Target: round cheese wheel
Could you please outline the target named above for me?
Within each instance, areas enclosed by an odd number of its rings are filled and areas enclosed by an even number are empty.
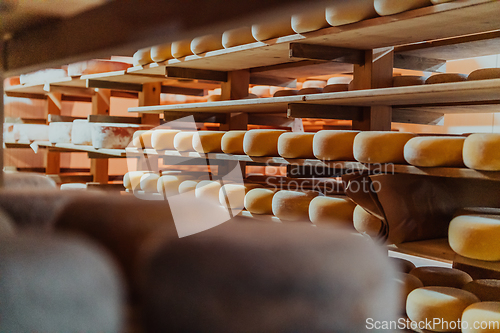
[[[328,84],[328,85],[324,87],[322,92],[325,93],[340,92],[344,91],[348,91],[348,88],[349,84]]]
[[[359,205],[354,209],[353,216],[353,223],[354,227],[359,233],[367,235],[374,238],[378,236],[381,228],[382,228],[382,221],[368,212]]]
[[[222,186],[219,192],[219,202],[223,207],[227,207],[233,209],[243,209],[244,207],[245,196],[248,191],[258,186],[254,184],[226,184]]]
[[[253,156],[278,156],[278,142],[279,136],[288,131],[283,130],[258,129],[254,130],[247,131],[244,137],[243,146],[244,151],[246,155]]]
[[[468,306],[464,311],[461,318],[462,322],[462,333],[493,333],[500,332],[500,302],[480,302]]]
[[[151,142],[152,147],[156,150],[175,150],[174,142],[174,138],[181,130],[165,129],[160,129],[152,131]]]
[[[222,36],[222,44],[224,48],[228,48],[241,45],[252,43],[256,42],[256,41],[252,34],[252,27],[242,27],[240,28],[232,29],[224,32]]]
[[[486,68],[484,69],[479,69],[472,72],[468,75],[468,80],[476,80],[493,79],[500,78],[500,68]]]
[[[310,11],[306,13],[293,15],[291,18],[291,26],[293,30],[297,33],[304,33],[317,30],[324,28],[328,26],[328,22],[326,21],[325,14],[325,9],[324,8],[313,11]]]
[[[411,86],[416,85],[421,85],[425,84],[426,78],[422,76],[405,75],[401,75],[399,76],[394,76],[393,79],[393,87]]]
[[[192,151],[194,150],[193,145],[193,136],[198,132],[178,132],[174,137],[174,142],[173,140],[174,148],[178,151]]]
[[[490,215],[492,217],[468,215],[456,216],[449,224],[448,236],[450,247],[457,253],[462,256],[469,258],[488,261],[500,261],[500,216]]]
[[[48,135],[49,142],[54,143],[71,143],[71,135],[73,123],[71,122],[52,122],[49,124]]]
[[[374,7],[373,0],[351,0],[347,1],[338,1],[334,2],[326,8],[326,19],[329,24],[333,26],[336,26],[353,23],[375,17],[377,16],[377,14]]]
[[[398,286],[400,290],[401,300],[401,309],[402,309],[401,313],[405,313],[407,299],[408,295],[415,289],[424,287],[421,281],[416,277],[412,275],[405,273],[399,273],[395,279],[395,281]]]
[[[149,130],[140,130],[133,133],[133,145],[138,148],[152,148],[152,137],[153,131]]]
[[[270,21],[258,24],[252,25],[252,34],[254,38],[258,41],[262,41],[294,34],[294,32],[291,26],[291,22],[290,18],[284,19],[274,21]]]
[[[314,158],[313,149],[313,145],[314,133],[287,132],[279,136],[278,143],[278,153],[281,157],[288,158]]]
[[[151,47],[150,54],[152,60],[157,63],[172,59],[173,59],[172,50],[172,45],[173,44],[169,43],[168,44],[164,44]]]
[[[177,41],[172,43],[171,46],[171,52],[173,57],[177,59],[193,54],[191,48],[191,40],[180,40],[182,41]]]
[[[500,134],[496,133],[476,133],[468,136],[465,140],[463,148],[463,161],[468,168],[487,171],[500,171]]]
[[[150,128],[153,126],[135,124],[113,123],[92,123],[91,129],[92,141],[92,146],[97,149],[125,149],[129,145],[133,138],[133,135],[136,131]]]
[[[222,100],[222,96],[219,94],[215,94],[208,96],[208,97],[207,101],[210,102],[220,101]]]
[[[193,134],[192,141],[192,145],[195,151],[199,153],[222,153],[221,146],[221,142],[223,135],[226,133],[222,131],[199,131]]]
[[[180,194],[185,193],[189,193],[195,196],[195,191],[197,184],[201,181],[197,180],[186,180],[179,184],[178,191]]]
[[[352,201],[346,198],[341,198],[318,196],[311,201],[309,207],[309,218],[315,225],[322,226],[335,226],[353,228],[353,213],[356,206]]]
[[[323,88],[310,87],[308,88],[303,88],[298,91],[298,95],[316,94],[319,94],[323,92]]]
[[[463,167],[463,162],[462,153],[465,137],[445,137],[439,136],[435,137],[429,136],[427,137],[414,137],[407,142],[404,148],[404,155],[405,159],[409,164],[420,167]]]
[[[321,130],[315,134],[313,141],[313,153],[315,157],[321,160],[337,160],[352,161],[354,160],[353,149],[354,139],[359,132],[360,131],[338,130]]]
[[[212,35],[207,35],[194,38],[191,42],[191,51],[196,55],[207,52],[212,51],[218,50],[223,48],[222,41],[222,36],[217,34],[210,34]]]
[[[87,119],[74,119],[73,122],[71,136],[71,140],[73,144],[82,145],[92,145],[91,125]]]
[[[391,261],[395,264],[399,271],[403,273],[409,273],[414,269],[417,267],[410,261],[405,259],[400,258],[390,257]]]
[[[179,186],[183,181],[191,179],[192,177],[188,175],[163,175],[157,179],[157,192],[162,194],[166,196],[171,196],[179,194]]]
[[[253,214],[266,214],[270,215],[273,214],[272,207],[272,201],[276,191],[271,189],[263,188],[255,188],[247,192],[244,199],[244,205],[247,211]]]
[[[160,175],[153,173],[145,173],[140,179],[140,189],[148,193],[157,193],[158,189],[158,180],[160,177]]]
[[[133,56],[133,65],[135,66],[146,65],[153,62],[151,58],[151,52],[150,48],[144,48],[135,52]]]
[[[151,173],[148,171],[129,171],[124,175],[123,180],[123,184],[126,189],[130,191],[134,191],[140,189],[140,180],[142,176],[146,173]]]
[[[482,302],[491,301],[500,302],[500,280],[494,279],[477,279],[466,284],[462,289],[466,290],[476,295]]]
[[[312,191],[300,192],[283,190],[278,192],[273,196],[272,205],[272,210],[274,215],[283,221],[310,221],[309,216],[309,204],[314,198],[320,195],[320,192]]]
[[[447,287],[422,287],[414,290],[408,295],[406,305],[406,311],[410,320],[417,322],[422,322],[431,321],[431,330],[437,332],[460,332],[460,328],[456,326],[461,318],[464,310],[470,305],[479,302],[479,299],[473,294],[464,290]]]
[[[403,1],[397,0],[374,0],[374,6],[375,10],[378,14],[383,16],[396,14],[399,13],[431,5],[430,0],[407,0]]]
[[[276,91],[273,95],[273,97],[280,97],[289,96],[293,96],[298,94],[298,90],[278,90],[280,91]]]
[[[196,198],[203,199],[211,202],[217,204],[215,205],[220,205],[219,198],[219,193],[221,186],[220,182],[216,181],[206,180],[201,180],[197,185],[195,190],[195,194]]]
[[[407,142],[417,135],[410,133],[384,131],[368,131],[366,132],[362,132],[355,136],[353,147],[353,153],[356,160],[363,163],[406,163],[404,156],[404,147]]]
[[[438,73],[440,74],[435,74],[430,76],[425,82],[427,84],[452,83],[455,82],[467,81],[467,75],[463,74],[455,73]]]
[[[438,267],[427,266],[425,267],[419,267],[414,269],[409,273],[420,279],[425,286],[441,286],[457,288],[462,288],[466,284],[472,280],[471,276],[465,272],[454,268]]]
[[[229,154],[241,155],[245,154],[243,146],[244,137],[247,131],[229,131],[224,133],[221,140],[221,149],[224,153]]]
[[[250,92],[251,90],[251,94],[249,95],[253,94],[260,98],[271,97],[270,88],[270,86],[258,85],[251,87]]]

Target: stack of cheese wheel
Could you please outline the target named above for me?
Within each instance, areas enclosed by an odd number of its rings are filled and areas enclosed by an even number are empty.
[[[359,133],[354,139],[353,150],[354,156],[357,161],[364,163],[397,163],[401,164],[406,162],[404,156],[404,148],[406,143],[411,139],[417,135],[409,133],[382,131],[368,131]]]
[[[353,228],[353,213],[356,206],[350,199],[339,197],[332,197],[318,196],[313,198],[309,206],[309,218],[316,226],[334,226],[348,228]]]
[[[243,149],[246,155],[258,157],[261,156],[278,156],[278,140],[281,135],[287,131],[283,130],[258,129],[254,130],[251,130],[245,133],[243,143]]]
[[[373,215],[369,213],[362,207],[358,205],[355,208],[353,214],[353,224],[355,229],[360,233],[368,236],[374,238],[378,236],[382,227],[382,221]]]
[[[280,134],[278,141],[278,153],[281,157],[288,158],[314,158],[313,149],[313,140],[315,135],[314,133],[292,132]]]
[[[221,131],[199,131],[193,134],[192,141],[192,146],[196,152],[201,153],[222,153],[221,145],[221,141],[223,136],[224,136],[225,132]]]
[[[232,154],[239,155],[245,154],[243,147],[244,138],[247,131],[228,131],[222,136],[221,141],[221,149],[224,153],[228,154]]]
[[[314,135],[313,144],[313,153],[316,158],[327,161],[333,160],[346,161],[354,161],[353,149],[354,139],[359,132],[360,131],[328,130],[321,130]]]
[[[404,158],[409,164],[420,167],[459,167],[463,166],[463,161],[462,154],[465,137],[449,137],[430,136],[426,137],[415,137],[411,139],[405,144],[404,151]]]
[[[486,171],[500,171],[500,134],[496,133],[478,133],[468,136],[465,140],[463,150],[463,161],[468,168]]]
[[[174,143],[174,139],[175,135],[181,131],[180,130],[168,129],[157,129],[152,132],[151,137],[151,143],[152,147],[156,150],[174,150],[175,148]]]
[[[333,26],[338,26],[358,22],[367,19],[372,18],[377,16],[377,12],[375,11],[374,4],[373,0],[351,0],[347,1],[338,1],[334,2],[326,8],[326,19],[329,24]]]
[[[276,192],[276,190],[265,188],[255,188],[248,191],[245,196],[244,201],[244,205],[246,210],[253,214],[262,214],[271,215],[273,214],[272,205],[273,198]]]
[[[374,7],[377,13],[382,16],[391,15],[427,6],[431,4],[430,0],[407,0],[403,1],[397,0],[374,0]]]
[[[283,190],[278,192],[273,196],[272,203],[272,210],[274,215],[283,221],[310,221],[309,214],[309,206],[312,200],[322,194],[315,191],[306,191],[302,192]]]

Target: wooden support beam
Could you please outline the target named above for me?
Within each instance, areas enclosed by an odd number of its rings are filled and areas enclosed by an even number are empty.
[[[47,98],[45,104],[45,111],[47,123],[54,121],[60,121],[65,116],[60,116],[62,107],[61,102],[61,97],[62,97],[60,93],[48,93]],[[60,153],[58,152],[47,149],[45,152],[45,160],[46,174],[58,174],[60,171]]]
[[[259,85],[263,85],[278,86],[283,87],[296,88],[297,84],[297,80],[293,78],[286,78],[282,77],[270,76],[255,74],[250,74],[250,84]]]
[[[165,67],[165,76],[168,78],[176,78],[191,79],[206,80],[220,82],[228,82],[228,74],[227,72],[211,70],[199,69],[184,68],[176,67]]]
[[[110,123],[121,123],[136,124],[140,124],[141,122],[141,118],[139,117],[114,116],[111,116],[104,114],[93,114],[88,116],[88,118],[87,118],[89,122]]]
[[[417,110],[413,110],[405,108],[393,108],[392,113],[392,122],[405,123],[421,124],[428,125],[437,125],[444,117],[444,113]]]
[[[237,71],[233,71],[228,73],[228,77],[227,82],[223,82],[221,85],[222,96],[222,100],[235,100],[244,98],[248,96],[249,94],[250,74],[249,70],[239,70]]]
[[[142,91],[139,92],[139,106],[146,106],[159,105],[160,103],[161,86],[161,82],[152,82],[150,83],[146,83],[142,85]],[[142,114],[141,116],[143,124],[155,125],[156,126],[160,125],[160,121],[159,114]]]
[[[413,70],[444,73],[446,72],[446,60],[429,58],[402,54],[400,53],[394,53],[394,68]]]
[[[135,92],[140,92],[144,89],[142,84],[134,83],[117,82],[111,81],[97,80],[93,79],[89,79],[87,80],[86,81],[86,87],[89,88],[97,88],[106,89],[119,90]]]
[[[161,88],[161,93],[177,94],[195,96],[204,96],[204,89],[189,88],[185,87],[168,86],[162,85]]]
[[[92,99],[92,111],[90,116],[89,114],[89,118],[93,117],[109,117],[110,105],[110,100],[111,94],[110,90],[104,89],[97,89]],[[91,173],[93,178],[93,182],[96,182],[102,184],[107,184],[109,180],[109,159],[101,159],[91,158]]]
[[[361,65],[364,63],[364,55],[365,51],[361,50],[345,48],[315,44],[295,43],[290,43],[289,50],[289,54],[290,58],[300,58],[314,60],[321,60],[352,64]]]
[[[277,115],[269,114],[248,114],[248,123],[254,125],[262,125],[282,127],[293,127],[294,119],[287,118],[286,114],[275,114]]]
[[[322,118],[327,119],[350,120],[363,121],[363,108],[355,106],[331,105],[318,104],[290,103],[288,106],[287,117],[292,118]]]

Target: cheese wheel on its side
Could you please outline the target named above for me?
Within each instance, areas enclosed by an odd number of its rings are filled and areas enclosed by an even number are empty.
[[[324,88],[327,84],[327,82],[323,80],[307,80],[303,82],[302,88]]]
[[[246,132],[243,143],[243,148],[246,155],[259,157],[260,156],[278,156],[278,142],[279,136],[288,131],[284,130],[261,129],[251,130]]]
[[[221,146],[221,142],[223,135],[226,133],[222,131],[198,131],[193,135],[192,140],[192,145],[195,151],[199,153],[222,153]]]
[[[184,40],[180,41],[172,42],[171,47],[171,52],[173,57],[177,59],[190,55],[194,54],[193,53],[191,49],[191,40]]]
[[[493,333],[500,332],[500,302],[481,302],[479,303],[475,303],[467,307],[464,311],[461,318],[462,322],[462,333]]]
[[[439,136],[435,137],[429,136],[427,137],[416,137],[409,140],[404,147],[404,156],[406,161],[410,164],[419,167],[464,167],[462,153],[465,137],[447,137]]]
[[[291,19],[290,18],[286,19],[282,19],[277,21],[269,21],[264,23],[256,24],[252,25],[252,34],[254,38],[258,41],[262,41],[275,38],[291,35],[295,33],[291,26]]]
[[[467,80],[467,75],[463,74],[455,73],[438,73],[440,74],[435,74],[427,78],[428,79],[424,82],[427,84],[432,84],[449,83],[465,81]]]
[[[326,8],[326,19],[329,24],[333,26],[337,26],[342,25],[353,23],[372,18],[378,16],[375,10],[373,0],[351,0],[347,1],[336,1],[331,5]]]
[[[409,319],[416,322],[430,322],[431,330],[437,332],[460,332],[460,328],[456,325],[453,330],[451,325],[446,326],[445,322],[457,324],[462,317],[462,314],[469,305],[479,302],[479,299],[473,294],[467,291],[459,289],[447,287],[425,287],[415,289],[408,295],[406,305],[406,311]]]
[[[238,131],[229,131],[224,133],[221,140],[221,149],[224,153],[229,154],[241,155],[245,154],[243,149],[243,145],[244,137],[247,131]]]
[[[323,88],[310,87],[308,88],[303,88],[298,91],[298,95],[299,95],[318,94],[323,93]]]
[[[403,273],[409,273],[414,269],[417,267],[410,261],[405,259],[392,257],[390,258],[393,263],[394,263],[398,270],[399,271]]]
[[[397,163],[402,164],[406,163],[404,156],[404,147],[407,142],[416,135],[412,133],[393,132],[385,131],[368,131],[360,133],[355,137],[353,147],[353,153],[356,160],[363,163]]]
[[[124,175],[123,180],[123,184],[126,189],[130,191],[140,190],[140,180],[143,175],[147,173],[152,173],[148,171],[129,171]]]
[[[273,97],[281,97],[290,96],[294,96],[298,94],[298,90],[278,90],[280,91],[276,91],[273,95]]]
[[[72,126],[71,139],[72,143],[78,145],[92,145],[91,125],[87,119],[75,119]]]
[[[149,48],[143,48],[145,49],[141,49],[134,53],[133,58],[133,65],[135,66],[146,65],[152,63],[153,61],[151,58],[151,49]]]
[[[157,185],[157,192],[162,194],[166,196],[171,196],[179,194],[179,186],[183,181],[188,180],[193,178],[188,175],[163,175],[158,178]]]
[[[174,138],[177,134],[181,132],[180,130],[168,129],[159,129],[153,131],[151,137],[151,143],[152,147],[156,150],[175,150],[174,142]]]
[[[328,161],[332,160],[347,161],[354,161],[353,149],[354,139],[359,132],[360,131],[340,130],[321,130],[315,134],[313,141],[313,153],[316,158]]]
[[[429,0],[403,0],[405,1],[397,0],[374,0],[374,6],[375,10],[378,14],[382,16],[391,15],[419,8],[428,6],[432,4]]]
[[[222,35],[213,34],[211,35],[207,35],[194,38],[191,42],[190,46],[193,53],[197,55],[207,52],[212,51],[218,50],[223,48],[222,41]]]
[[[252,189],[256,188],[259,185],[251,184],[226,184],[222,186],[219,192],[219,202],[223,207],[227,207],[233,209],[244,209],[244,200],[246,193]]]
[[[500,78],[500,68],[486,68],[484,69],[479,69],[472,72],[468,75],[468,80],[476,80],[495,79]]]
[[[323,8],[317,10],[308,12],[303,14],[296,14],[291,17],[291,26],[293,30],[297,33],[304,33],[321,29],[330,26],[326,20],[325,15],[325,9]]]
[[[224,32],[222,36],[222,44],[224,48],[228,48],[241,45],[248,44],[256,42],[256,41],[252,34],[252,27],[242,27],[240,28],[232,29]]]
[[[425,286],[440,286],[458,288],[462,288],[466,284],[473,280],[471,276],[465,272],[454,268],[438,267],[427,266],[425,267],[418,267],[412,270],[410,274],[415,276],[420,279]]]
[[[279,137],[278,142],[278,153],[281,157],[286,158],[314,158],[313,149],[313,141],[315,133],[290,132],[281,134]]]
[[[173,140],[174,148],[178,151],[194,151],[193,144],[193,136],[198,132],[183,132],[181,131],[174,136],[174,142]]]
[[[196,198],[200,199],[204,199],[213,203],[218,206],[220,205],[219,198],[219,193],[221,186],[220,182],[216,181],[206,180],[201,180],[197,185],[195,190],[195,194]]]
[[[72,77],[77,76],[88,75],[100,73],[125,70],[131,67],[131,65],[127,63],[115,61],[103,60],[99,60],[95,59],[93,60],[83,61],[81,62],[70,64],[67,66],[68,75]]]
[[[477,133],[468,136],[465,140],[463,150],[463,159],[465,164],[468,168],[486,171],[500,171],[500,134],[496,133]]]
[[[172,45],[173,44],[169,43],[168,44],[164,44],[151,47],[150,54],[152,60],[157,63],[172,59],[173,59],[172,50]]]
[[[337,92],[348,91],[349,84],[328,84],[328,85],[324,87],[322,93],[328,93]]]
[[[469,291],[476,295],[482,302],[491,301],[500,302],[500,280],[494,279],[477,279],[466,284],[462,289]]]
[[[311,201],[309,207],[309,218],[315,225],[322,226],[333,226],[344,227],[352,229],[353,227],[353,213],[356,206],[352,201],[346,198],[341,198],[318,196]]]
[[[160,177],[160,175],[153,173],[146,173],[141,177],[140,182],[140,186],[141,190],[146,192],[149,193],[157,193],[158,191],[158,180]]]
[[[197,180],[186,180],[179,184],[178,190],[179,194],[185,193],[189,193],[195,196],[195,191],[197,184],[201,181]]]
[[[473,259],[489,261],[500,261],[500,216],[490,215],[492,217],[468,215],[456,216],[449,224],[448,238],[450,246],[455,252],[462,256]]]
[[[49,124],[48,135],[49,142],[54,143],[71,143],[71,137],[73,122],[52,122]]]
[[[138,148],[152,148],[152,137],[153,131],[149,130],[142,130],[134,132],[133,137],[133,145]]]
[[[272,207],[272,201],[276,191],[271,189],[265,188],[254,188],[247,192],[244,199],[244,205],[247,211],[253,214],[264,214],[271,215],[273,214]]]
[[[309,216],[309,206],[311,201],[317,196],[321,195],[319,192],[313,191],[300,192],[283,190],[278,192],[273,196],[272,205],[272,210],[274,215],[283,221],[310,221]]]
[[[405,75],[401,75],[399,76],[394,76],[393,79],[393,87],[401,87],[406,86],[421,85],[425,84],[426,78],[422,76]]]
[[[367,235],[373,238],[377,237],[382,227],[382,221],[376,217],[369,213],[362,207],[358,205],[354,210],[353,215],[353,223],[354,227],[359,233]]]
[[[92,123],[91,129],[92,141],[92,146],[97,149],[124,149],[128,147],[132,140],[135,132],[139,130],[143,130],[151,128],[153,126],[148,125],[117,123]]]
[[[209,95],[207,101],[209,102],[222,101],[222,96],[219,94],[212,94],[214,95]]]
[[[408,295],[415,289],[424,287],[421,281],[416,277],[412,275],[405,273],[399,273],[395,280],[395,281],[398,286],[400,290],[401,300],[401,309],[402,309],[401,313],[405,313],[406,307],[406,303]]]

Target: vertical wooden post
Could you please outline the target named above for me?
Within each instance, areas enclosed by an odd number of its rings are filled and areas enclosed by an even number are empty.
[[[56,115],[60,115],[62,106],[61,103],[61,99],[62,95],[59,93],[48,93],[45,106],[45,116],[48,122],[48,114]],[[60,152],[52,151],[49,149],[47,149],[45,155],[46,174],[60,174]]]
[[[151,106],[160,104],[161,82],[144,83],[143,85],[142,92],[139,92],[139,106]],[[142,122],[140,123],[156,126],[160,125],[160,114],[141,114]],[[137,170],[141,170],[148,171],[148,163],[147,163],[141,163],[142,158],[137,159]],[[149,163],[154,162],[158,165],[158,156],[147,156]]]
[[[109,115],[111,91],[107,89],[97,89],[92,97],[92,106],[91,115]],[[91,173],[93,177],[93,182],[103,184],[107,184],[109,180],[109,160],[106,158],[91,158]]]
[[[0,165],[2,172],[0,172],[0,188],[4,187],[3,186],[3,174],[4,162],[3,153],[4,155],[3,146],[3,134],[4,112],[4,98],[3,100],[4,90],[3,81],[4,79],[2,71],[0,67],[0,119],[2,122],[2,126],[0,126]]]

